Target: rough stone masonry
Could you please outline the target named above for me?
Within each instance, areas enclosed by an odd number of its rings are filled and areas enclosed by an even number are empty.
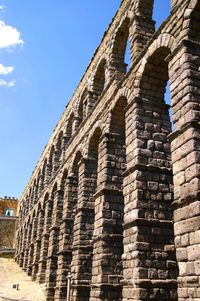
[[[16,261],[32,278],[40,283],[46,283],[46,301],[66,301],[67,287],[67,274],[71,274],[70,301],[77,301],[138,301],[142,300],[161,301],[167,300],[200,301],[200,48],[200,0],[171,0],[171,14],[156,32],[152,18],[153,0],[123,0],[120,7],[106,32],[74,94],[47,144],[20,200],[19,209],[20,221],[17,236]],[[168,79],[170,83],[172,116],[175,131],[171,132],[169,108],[164,99],[165,89]],[[128,37],[130,42],[130,52],[131,66],[127,74],[124,58]]]

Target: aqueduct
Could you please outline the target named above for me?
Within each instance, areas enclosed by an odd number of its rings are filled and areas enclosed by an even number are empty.
[[[122,301],[157,300],[200,300],[200,129],[200,2],[196,0],[171,0],[171,13],[156,31],[152,20],[153,0],[123,0],[120,7],[105,34],[75,92],[64,112],[40,158],[27,186],[24,191],[19,204],[19,227],[17,232],[16,261],[35,280],[46,285],[46,301],[66,300],[67,288],[67,274],[71,274],[70,300],[77,301],[124,300]],[[170,106],[164,102],[165,89],[168,79],[170,83],[172,115],[174,129],[172,133],[169,112]],[[128,37],[130,42],[130,52],[131,66],[127,73],[124,58]]]

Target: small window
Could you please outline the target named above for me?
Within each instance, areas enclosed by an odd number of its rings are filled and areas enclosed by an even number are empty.
[[[5,216],[13,216],[14,212],[14,210],[8,209],[7,209],[5,214],[7,215]]]

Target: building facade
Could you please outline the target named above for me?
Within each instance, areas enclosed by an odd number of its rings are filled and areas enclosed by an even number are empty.
[[[49,142],[45,148],[25,190],[19,202],[19,226],[17,234],[16,261],[33,279],[46,285],[46,301],[67,300],[67,274],[71,276],[70,300],[83,301],[118,300],[129,301],[150,300],[154,301],[173,300],[200,300],[200,171],[200,72],[200,2],[196,0],[171,0],[171,14],[156,32],[152,18],[153,0],[123,0],[119,9],[106,32],[74,94],[55,129]],[[172,133],[169,111],[170,106],[165,103],[164,94],[168,79],[170,84],[172,115],[174,129]],[[124,58],[128,37],[130,42],[130,52],[131,66],[127,74]]]
[[[9,197],[5,196],[4,198],[0,198],[0,251],[4,252],[4,251],[8,249],[12,249],[14,247],[15,239],[15,231],[17,219],[18,205],[18,199],[14,197]],[[11,251],[14,252],[14,251],[15,250]]]
[[[0,217],[1,215],[12,216],[17,216],[18,206],[18,199],[14,197],[9,197],[5,196],[4,198],[0,198]]]

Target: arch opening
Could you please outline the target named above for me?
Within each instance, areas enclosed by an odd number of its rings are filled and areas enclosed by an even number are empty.
[[[106,60],[104,59],[102,59],[97,69],[96,73],[94,77],[93,86],[93,91],[96,96],[99,97],[103,91],[105,86],[105,76]]]
[[[49,182],[52,176],[53,170],[53,164],[54,150],[55,152],[54,144],[51,148],[50,154],[49,157],[49,178],[48,180]]]
[[[130,52],[130,40],[128,36],[126,47],[125,56],[126,71],[127,73],[129,70],[131,65]]]
[[[112,63],[119,72],[126,73],[129,69],[131,64],[130,51],[129,29],[130,18],[126,18],[122,23],[116,34],[114,43],[112,51],[111,61]]]
[[[80,124],[87,116],[87,109],[88,101],[87,97],[88,95],[88,91],[89,90],[85,89],[82,95],[81,96],[81,97],[78,110],[78,115],[80,120]]]
[[[171,53],[167,47],[160,47],[147,59],[144,71],[141,78],[139,95],[137,105],[137,124],[138,134],[137,138],[135,156],[134,160],[140,164],[151,167],[142,172],[142,197],[146,207],[142,209],[142,214],[145,219],[152,218],[160,220],[160,216],[164,220],[173,222],[173,209],[172,205],[173,199],[173,180],[171,156],[171,148],[168,136],[172,132],[169,111],[170,96],[169,89],[169,76],[168,72],[169,68],[168,64]],[[155,239],[160,240],[160,247],[164,249],[167,244],[174,243],[173,223],[171,225],[170,234],[164,242],[158,235]],[[149,243],[149,255],[145,254],[146,257],[150,256],[154,257],[154,246],[147,236],[145,241]],[[168,275],[168,279],[176,279],[177,275],[177,266],[175,265]],[[157,185],[158,189],[153,189],[149,185],[150,181],[154,181],[154,184]],[[148,265],[148,260],[144,260],[142,265],[145,269]],[[170,255],[176,263],[176,255],[173,251]],[[162,186],[165,187],[165,191],[158,190]],[[158,271],[156,271],[154,279],[158,278]],[[164,256],[160,259],[166,264]],[[157,214],[155,208],[160,208]],[[165,198],[167,193],[170,198]],[[156,169],[156,176],[153,170]],[[150,266],[153,268],[153,261]]]
[[[72,137],[73,133],[73,127],[74,117],[74,113],[72,112],[68,120],[66,131],[66,136],[70,139]]]
[[[150,136],[149,141],[145,141],[145,147],[150,149],[152,152],[152,156],[156,160],[152,159],[153,164],[160,165],[159,157],[162,161],[162,162],[166,167],[171,168],[171,154],[170,145],[168,141],[168,136],[172,130],[172,123],[171,108],[170,104],[171,100],[170,95],[169,81],[168,66],[168,59],[170,55],[170,50],[165,47],[160,47],[148,59],[141,79],[140,86],[140,91],[139,95],[142,99],[142,106],[144,115],[141,119],[143,125],[143,129],[150,132]],[[150,146],[151,142],[152,141],[152,146]],[[148,125],[147,127],[146,122]]]

